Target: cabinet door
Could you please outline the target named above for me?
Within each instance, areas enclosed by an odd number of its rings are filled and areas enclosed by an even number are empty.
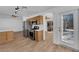
[[[2,32],[1,34],[2,36],[2,40],[6,40],[6,32]]]
[[[38,34],[36,30],[35,33],[35,41],[38,41]]]
[[[43,39],[43,32],[42,31],[38,31],[38,41],[44,40]]]
[[[37,19],[37,24],[43,24],[43,16],[38,16]]]
[[[35,39],[36,41],[40,41],[43,40],[43,31],[35,31]]]
[[[40,23],[43,24],[43,16],[40,16]]]
[[[0,44],[7,42],[6,41],[6,32],[1,32],[0,35]]]
[[[40,24],[43,24],[43,19],[41,17],[40,22]]]
[[[0,33],[0,41],[1,39],[1,31]]]
[[[37,24],[40,24],[40,19],[37,19]]]
[[[13,33],[14,32],[10,31],[8,32],[7,33],[7,41],[9,41],[13,40]]]

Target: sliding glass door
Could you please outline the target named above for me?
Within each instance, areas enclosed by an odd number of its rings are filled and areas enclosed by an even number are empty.
[[[71,14],[62,15],[62,41],[69,43],[73,43],[74,39],[74,17],[73,13],[69,13]]]
[[[54,41],[58,44],[64,45],[70,47],[77,49],[79,49],[79,36],[78,38],[79,34],[79,16],[78,18],[79,14],[78,15],[79,11],[77,10],[70,10],[72,11],[67,11],[59,13],[55,16],[57,16],[56,20],[57,18],[56,22],[56,26],[57,25],[54,29],[55,32],[56,30],[55,34],[56,36],[54,37],[58,40]]]
[[[60,32],[61,36],[59,37],[61,37],[61,41],[68,44],[77,44],[78,36],[78,11],[72,10],[74,11],[71,11],[65,12],[61,14],[61,21],[60,25],[61,23],[60,28]]]

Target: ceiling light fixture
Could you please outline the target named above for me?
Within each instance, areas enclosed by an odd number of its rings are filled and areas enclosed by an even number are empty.
[[[13,13],[12,17],[17,17],[18,11],[21,11],[19,10],[23,11],[21,9],[27,9],[27,7],[26,6],[22,6],[21,8],[18,6],[15,8],[14,15]]]
[[[18,5],[15,9],[16,11],[20,9]]]

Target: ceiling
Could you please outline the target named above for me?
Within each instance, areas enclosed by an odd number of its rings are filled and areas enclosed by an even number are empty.
[[[49,9],[54,8],[54,6],[27,6],[27,8],[23,9],[22,10],[22,6],[20,6],[20,11],[18,13],[19,16],[28,16],[42,12],[43,12]],[[15,10],[15,8],[18,6],[0,6],[0,15],[10,15],[14,14]]]

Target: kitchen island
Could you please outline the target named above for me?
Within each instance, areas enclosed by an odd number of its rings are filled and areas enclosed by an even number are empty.
[[[13,40],[13,31],[9,28],[1,28],[0,31],[0,44],[3,44]]]

